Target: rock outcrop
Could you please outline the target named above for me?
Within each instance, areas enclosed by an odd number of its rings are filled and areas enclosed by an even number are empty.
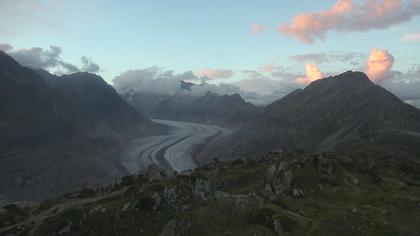
[[[36,206],[8,205],[0,213],[0,234],[11,235],[24,235],[31,231],[36,235],[54,235],[60,233],[74,235],[151,235],[172,236],[205,235],[355,235],[363,234],[376,235],[411,235],[418,232],[418,221],[420,217],[420,187],[411,183],[419,173],[420,163],[377,157],[374,153],[364,156],[354,154],[324,153],[317,155],[310,155],[301,151],[293,152],[280,152],[272,151],[259,161],[215,162],[199,169],[169,177],[155,167],[149,168],[161,174],[158,179],[145,174],[126,177],[108,191],[94,190],[85,190],[77,194],[67,195],[76,197],[53,200]],[[266,194],[268,188],[272,194]]]

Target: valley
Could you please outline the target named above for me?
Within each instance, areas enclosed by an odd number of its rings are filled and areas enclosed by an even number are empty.
[[[420,235],[420,55],[420,0],[250,1],[135,1],[100,1],[0,0],[0,236],[210,236],[401,235]]]

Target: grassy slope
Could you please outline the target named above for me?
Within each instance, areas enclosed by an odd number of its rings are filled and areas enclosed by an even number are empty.
[[[230,163],[213,163],[191,173],[170,178],[168,173],[162,170],[152,170],[136,177],[125,177],[120,184],[106,190],[86,190],[75,196],[69,196],[54,200],[29,208],[14,208],[10,206],[6,212],[0,213],[0,234],[7,232],[25,235],[29,232],[39,235],[50,235],[61,231],[68,235],[159,235],[172,219],[175,231],[182,235],[254,235],[277,235],[275,224],[281,225],[276,228],[291,235],[411,235],[420,231],[420,188],[416,181],[420,173],[420,165],[414,162],[377,159],[371,156],[360,156],[356,157],[334,154],[324,154],[320,156],[308,156],[302,153],[291,153],[287,154],[271,154],[258,163],[238,161]],[[284,188],[284,192],[277,195],[264,194],[265,184],[269,182],[268,174],[274,166],[277,170],[282,166],[293,173],[292,184]],[[277,171],[277,177],[270,181],[281,181],[284,171]],[[294,189],[304,191],[302,196],[293,196]],[[20,222],[24,222],[17,227],[12,226]],[[31,214],[31,220],[24,220]]]

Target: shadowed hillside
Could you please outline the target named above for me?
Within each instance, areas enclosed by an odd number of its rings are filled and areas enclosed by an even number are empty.
[[[43,77],[35,71],[21,66],[5,53],[0,52],[0,92],[2,96],[0,104],[0,179],[0,200],[6,200],[10,197],[16,200],[30,200],[42,198],[67,191],[81,186],[102,183],[125,174],[124,169],[120,165],[116,155],[119,149],[131,138],[149,135],[165,131],[165,127],[152,123],[149,119],[145,118],[120,98],[113,88],[100,77],[89,73],[80,73],[58,77],[43,72]]]
[[[264,113],[236,132],[226,137],[213,146],[208,147],[206,152],[197,160],[209,161],[213,158],[229,159],[244,158],[254,159],[262,155],[269,149],[300,149],[315,152],[345,148],[349,146],[381,150],[386,154],[392,154],[405,157],[418,157],[420,153],[420,110],[404,103],[394,95],[381,87],[372,83],[365,74],[358,72],[347,72],[340,75],[319,80],[312,83],[302,90],[297,90],[268,106]]]

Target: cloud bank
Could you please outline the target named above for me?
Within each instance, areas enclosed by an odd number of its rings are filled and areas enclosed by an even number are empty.
[[[149,68],[134,70],[130,70],[122,73],[113,80],[113,85],[120,94],[130,93],[134,92],[142,94],[157,95],[181,95],[202,96],[209,91],[221,95],[225,95],[240,94],[243,99],[258,105],[266,105],[286,95],[290,92],[297,88],[296,84],[292,81],[294,77],[284,81],[279,79],[274,80],[269,77],[264,75],[257,71],[244,71],[240,73],[244,76],[244,79],[237,82],[215,84],[208,81],[206,77],[199,77],[194,73],[190,71],[176,75],[173,71],[164,70],[158,67],[151,67]],[[186,81],[195,82],[188,91],[180,87],[181,81]]]
[[[388,79],[381,82],[381,86],[382,86],[396,95],[401,99],[407,103],[411,104],[420,108],[420,66],[416,67],[406,73],[395,71],[390,72]]]
[[[207,83],[205,79],[199,84],[194,84],[189,91],[185,90],[180,87],[181,81],[199,81],[201,77],[197,77],[194,73],[190,71],[180,74],[175,74],[171,71],[164,70],[158,67],[151,67],[145,69],[135,70],[131,70],[124,72],[113,80],[113,85],[119,93],[123,94],[129,92],[137,92],[143,94],[170,95],[184,95],[201,96],[209,91],[220,94],[230,94],[239,93],[240,91],[239,87],[229,84],[224,84],[216,85]]]
[[[296,38],[302,42],[310,44],[318,40],[324,40],[329,31],[334,30],[343,32],[362,31],[367,31],[375,29],[386,29],[392,26],[400,24],[409,21],[414,17],[420,15],[420,0],[363,0],[361,4],[357,4],[352,0],[338,0],[332,8],[312,13],[302,13],[294,16],[290,24],[283,24],[279,26],[278,31],[292,37]]]
[[[0,44],[0,50],[4,51],[12,57],[18,62],[22,65],[30,68],[37,69],[42,69],[47,70],[60,75],[62,74],[73,73],[81,71],[86,71],[92,73],[97,73],[100,71],[100,67],[94,62],[89,58],[85,57],[81,57],[81,68],[71,63],[64,61],[61,57],[62,51],[60,47],[55,46],[51,46],[46,49],[38,47],[34,47],[27,49],[15,49],[9,44]]]

